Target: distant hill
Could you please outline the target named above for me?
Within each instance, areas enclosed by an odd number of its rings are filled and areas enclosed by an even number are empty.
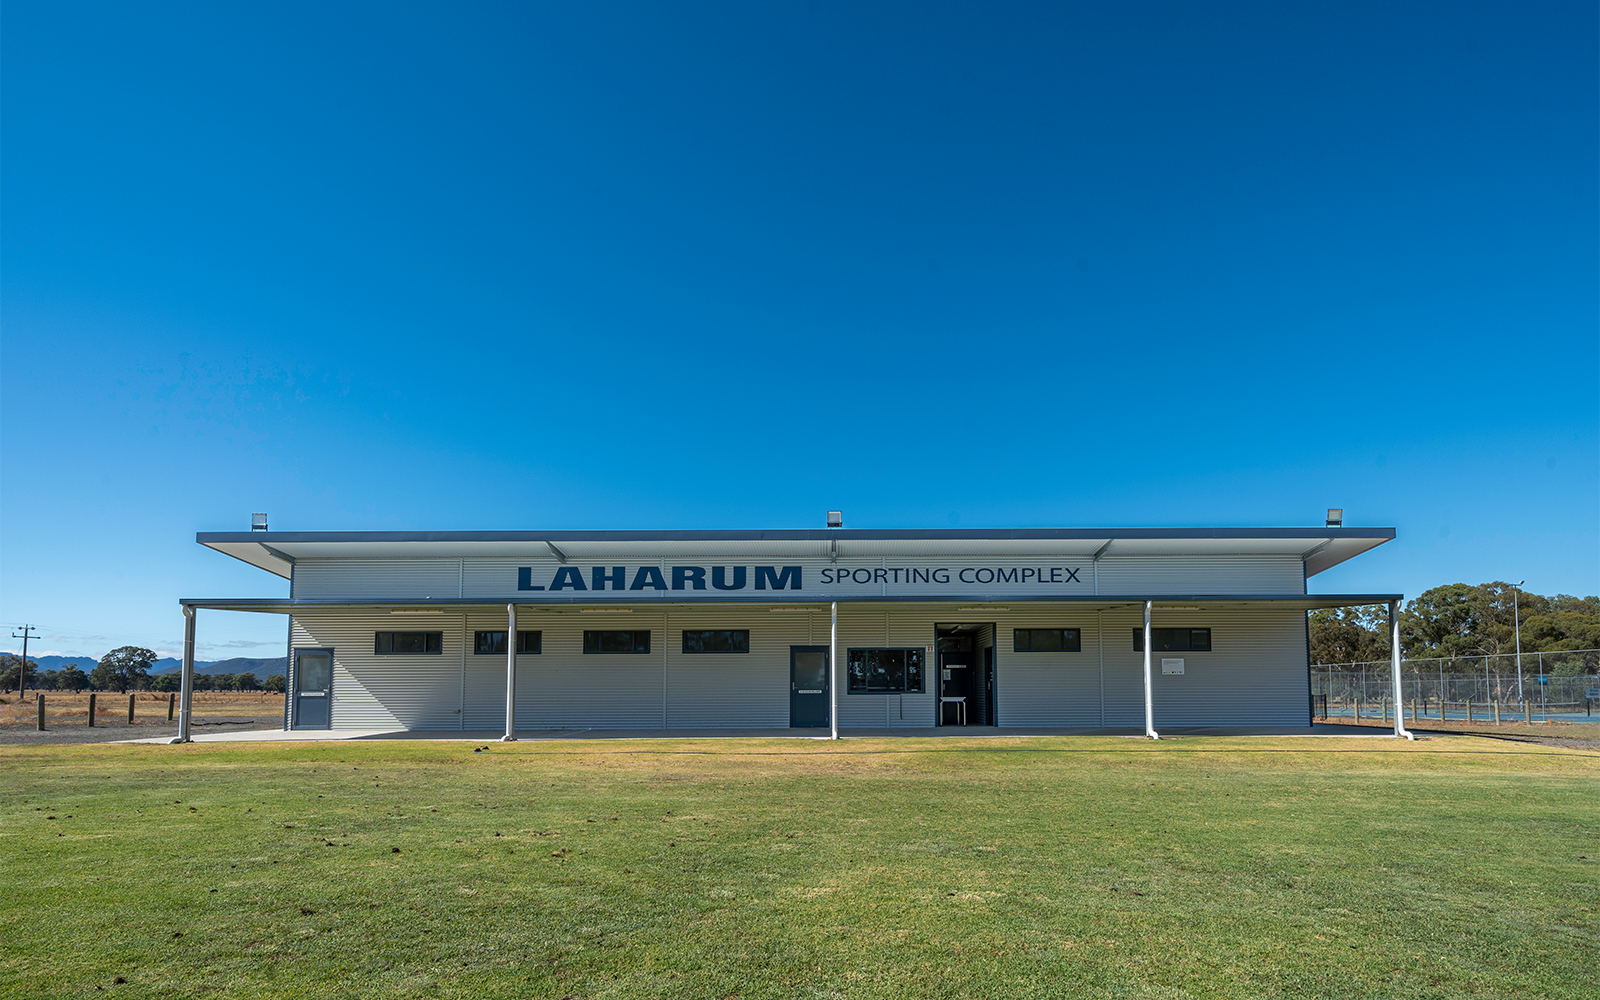
[[[260,681],[273,674],[286,674],[286,657],[260,659],[254,658],[234,658],[218,661],[195,661],[195,672],[211,675],[222,674],[254,673]],[[60,670],[68,666],[75,666],[87,673],[96,667],[99,661],[92,657],[70,657],[46,655],[42,656],[30,656],[29,660],[37,664],[39,671]],[[181,671],[181,661],[175,658],[168,657],[157,660],[151,672],[151,676]],[[0,655],[21,655],[17,653],[7,654],[0,650]]]
[[[253,673],[260,681],[271,675],[286,673],[286,657],[270,658],[234,658],[218,661],[203,662],[196,660],[195,673],[207,675]],[[181,661],[174,658],[164,658],[157,661],[155,668],[151,671],[152,676],[160,674],[173,673],[181,671]]]

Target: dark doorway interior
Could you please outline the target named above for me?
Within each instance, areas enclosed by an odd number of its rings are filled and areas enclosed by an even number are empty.
[[[938,695],[936,705],[938,725],[995,726],[995,627],[992,623],[936,624],[937,671],[935,675]]]

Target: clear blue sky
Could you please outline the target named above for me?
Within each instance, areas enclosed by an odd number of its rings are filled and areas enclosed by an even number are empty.
[[[4,11],[0,454],[0,622],[45,625],[40,651],[95,655],[128,641],[176,651],[179,596],[277,596],[282,582],[194,545],[195,530],[242,530],[258,509],[279,529],[820,527],[826,508],[844,508],[849,527],[1307,525],[1341,505],[1352,524],[1396,526],[1399,540],[1312,581],[1321,591],[1419,591],[1445,582],[1527,578],[1531,591],[1600,591],[1600,340],[1597,336],[1597,17],[1594,3],[1074,3],[90,4],[12,0]],[[282,655],[282,619],[212,614],[201,623],[201,656]]]

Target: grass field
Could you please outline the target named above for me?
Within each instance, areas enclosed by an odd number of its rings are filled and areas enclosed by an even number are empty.
[[[205,717],[255,716],[282,719],[285,695],[265,692],[193,692],[195,715]],[[43,695],[46,703],[46,726],[87,726],[89,693],[45,691]],[[36,723],[38,692],[32,691],[20,698],[15,692],[0,697],[0,726],[32,726]],[[135,724],[166,722],[169,703],[169,694],[154,692],[135,692]],[[101,691],[96,698],[96,719],[104,722],[121,721],[126,724],[128,712],[128,695]]]
[[[1180,739],[1154,744],[1122,739],[795,740],[523,742],[474,753],[472,744],[419,742],[1,747],[0,992],[17,996],[784,997],[1594,997],[1600,980],[1600,754],[1479,739]]]

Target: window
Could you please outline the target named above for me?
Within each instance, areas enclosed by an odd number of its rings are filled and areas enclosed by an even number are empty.
[[[1058,651],[1081,652],[1081,634],[1078,628],[1049,628],[1045,629],[1014,629],[1014,652],[1053,652]]]
[[[847,662],[848,692],[853,693],[875,693],[922,692],[924,684],[924,648],[888,649],[848,649]]]
[[[1178,651],[1209,651],[1211,647],[1211,628],[1151,628],[1152,650],[1157,652]],[[1134,651],[1144,652],[1143,628],[1133,628],[1132,633]]]
[[[583,634],[583,652],[587,654],[592,653],[650,653],[650,631],[626,631],[586,630]]]
[[[687,653],[749,653],[749,630],[685,630],[682,634],[682,652]]]
[[[506,654],[506,629],[497,631],[475,631],[474,636],[474,653],[477,655]],[[526,631],[518,630],[517,654],[539,654],[542,648],[542,631]]]
[[[442,631],[430,631],[402,632],[375,632],[375,654],[442,654]]]

